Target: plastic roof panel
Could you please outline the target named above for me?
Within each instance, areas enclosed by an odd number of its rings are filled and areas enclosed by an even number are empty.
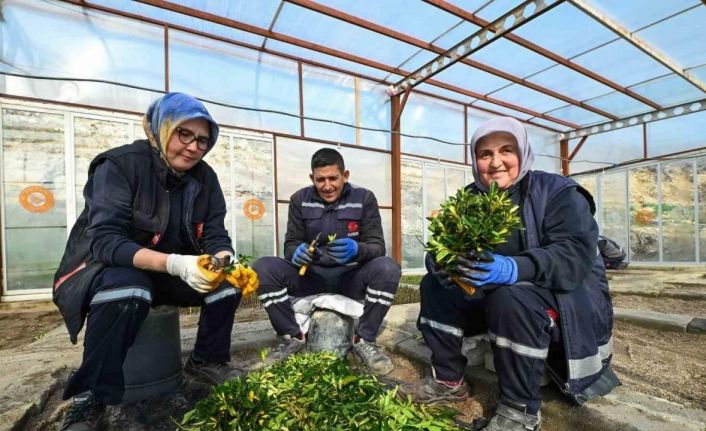
[[[521,119],[526,120],[533,117],[531,115],[517,111],[480,100],[473,103],[472,107],[478,107],[483,108],[502,113]]]
[[[525,0],[494,0],[489,4],[481,8],[482,9],[476,11],[474,14],[488,21],[493,21],[508,12],[520,5]]]
[[[573,105],[566,105],[568,106],[551,111],[545,113],[559,119],[560,119],[577,124],[588,125],[608,121],[607,118]]]
[[[267,43],[267,48],[271,49],[278,52],[289,54],[293,56],[340,68],[348,71],[379,79],[382,79],[389,74],[384,71],[335,57],[315,51],[290,44],[269,39]]]
[[[478,31],[480,27],[466,21],[459,21],[455,25],[446,29],[444,33],[441,33],[435,36],[433,44],[445,49],[449,49],[461,41]]]
[[[355,1],[345,0],[318,0],[319,3],[355,16],[409,35],[425,41],[430,41],[440,34],[459,22],[459,19],[431,5],[421,2],[414,3],[414,7],[410,7],[409,0],[359,0]],[[419,25],[419,17],[424,16],[424,25]]]
[[[273,30],[284,34],[302,39],[355,55],[393,66],[399,64],[416,52],[418,48],[413,46],[345,22],[287,3],[283,7]]]
[[[235,40],[253,45],[260,46],[265,39],[260,36],[218,24],[191,17],[133,1],[128,2],[119,0],[95,0],[93,3],[155,19],[199,31]]]
[[[466,103],[471,103],[478,99],[461,94],[428,84],[423,83],[414,88],[416,89],[448,98],[459,102]]]
[[[649,1],[649,8],[644,0],[590,0],[590,3],[607,16],[619,23],[629,31],[633,32],[648,25],[663,19],[687,8],[700,4],[699,0],[679,0],[657,1]]]
[[[393,64],[392,66],[398,67],[407,71],[410,73],[424,65],[438,56],[437,54],[432,52],[421,49],[418,49],[416,53],[412,56],[400,64]]]
[[[527,80],[558,92],[578,100],[584,100],[608,93],[613,89],[566,67],[561,65],[557,65],[527,79]]]
[[[504,79],[464,64],[456,63],[438,74],[433,78],[441,81],[446,82],[462,88],[471,90],[475,92],[485,94],[510,84],[511,82]]]
[[[210,0],[169,0],[173,3],[204,11],[213,14],[243,22],[263,28],[269,28],[272,20],[281,0],[236,1]]]
[[[535,117],[531,119],[531,121],[536,124],[540,124],[548,127],[555,130],[559,130],[563,132],[573,130],[561,124],[556,123],[540,118]]]
[[[615,34],[570,4],[565,2],[544,14],[540,17],[521,26],[513,33],[526,39],[565,58],[571,58],[595,47],[618,38]]]
[[[633,98],[618,92],[611,92],[611,93],[594,98],[586,101],[586,103],[592,106],[603,110],[622,118],[640,113],[648,112],[653,110],[653,108]]]
[[[697,7],[688,11],[636,33],[636,35],[655,48],[664,53],[682,67],[686,68],[700,65],[706,63],[706,22],[706,7]]]
[[[504,39],[498,39],[475,53],[471,54],[472,59],[522,78],[538,72],[556,64],[556,63],[519,45]]]
[[[497,98],[510,103],[540,112],[544,112],[564,106],[566,102],[546,95],[526,87],[515,84],[509,86],[491,94],[492,97]]]
[[[630,89],[643,96],[656,101],[666,107],[706,97],[704,93],[688,82],[676,74],[671,74],[664,77],[653,80],[631,87]]]
[[[625,87],[667,74],[670,70],[625,40],[620,39],[572,59],[574,62]]]

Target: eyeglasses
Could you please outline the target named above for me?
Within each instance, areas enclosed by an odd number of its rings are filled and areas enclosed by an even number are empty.
[[[185,145],[189,145],[195,141],[197,142],[197,146],[199,150],[204,151],[208,150],[211,144],[210,138],[205,136],[198,136],[190,130],[180,127],[176,128],[180,142]]]

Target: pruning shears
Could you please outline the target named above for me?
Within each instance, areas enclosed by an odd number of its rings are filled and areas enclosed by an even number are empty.
[[[309,244],[307,248],[307,252],[313,256],[313,254],[315,250],[317,245],[318,245],[321,234],[321,232],[319,232],[316,236]],[[302,265],[299,271],[299,275],[302,276],[305,274],[307,269],[309,265],[307,264],[303,264],[305,265]]]
[[[223,269],[230,266],[234,264],[233,260],[231,255],[226,255],[222,257],[211,256],[211,264],[213,267]]]

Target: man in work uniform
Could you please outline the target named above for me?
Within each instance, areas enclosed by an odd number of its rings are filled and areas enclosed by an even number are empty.
[[[381,324],[394,298],[401,274],[399,265],[390,257],[385,256],[385,245],[377,200],[371,191],[348,183],[349,172],[340,153],[333,149],[323,148],[312,155],[310,178],[313,184],[294,193],[290,199],[287,229],[284,248],[284,258],[264,257],[257,261],[253,267],[260,277],[259,297],[280,340],[265,362],[281,360],[305,348],[305,338],[296,320],[290,296],[300,297],[321,293],[337,293],[358,300],[364,300],[364,309],[353,339],[354,350],[369,370],[381,374],[389,373],[393,368],[391,361],[375,342]],[[318,235],[321,241],[313,252],[309,252],[309,245]],[[302,277],[298,274],[302,265],[310,266]],[[335,233],[335,240],[327,241]]]
[[[66,384],[63,399],[74,398],[65,416],[61,431],[100,429],[105,405],[120,404],[124,393],[123,361],[152,305],[166,304],[202,307],[194,349],[184,370],[217,385],[238,376],[239,372],[228,364],[234,313],[241,299],[241,293],[227,282],[221,283],[201,272],[197,254],[208,254],[223,257],[233,254],[230,238],[223,224],[227,207],[215,171],[201,159],[215,146],[219,128],[200,101],[181,93],[169,93],[151,104],[143,121],[147,140],[141,140],[109,150],[97,156],[90,165],[88,181],[84,189],[86,205],[73,228],[54,281],[54,300],[61,312],[74,345],[86,319],[86,328],[82,363]]]

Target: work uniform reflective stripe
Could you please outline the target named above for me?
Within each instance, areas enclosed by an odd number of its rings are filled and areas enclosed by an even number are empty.
[[[423,317],[420,317],[420,324],[423,324],[435,329],[442,331],[457,337],[462,338],[464,334],[463,329],[455,327]]]
[[[524,356],[541,359],[545,359],[548,354],[548,348],[542,349],[533,348],[525,345],[497,335],[489,331],[489,339],[495,343],[499,347],[511,349],[515,353]]]
[[[380,298],[372,297],[368,295],[365,296],[365,301],[372,303],[379,303],[384,305],[391,306],[392,302]]]
[[[126,287],[124,288],[112,289],[99,292],[92,298],[90,305],[93,305],[106,302],[122,300],[132,298],[142,299],[149,303],[152,303],[152,293],[148,290],[141,287]]]
[[[218,301],[230,296],[236,295],[237,291],[232,287],[208,294],[205,298],[205,304],[211,304]]]
[[[320,208],[324,208],[324,205],[320,203],[312,202],[302,202],[301,206],[302,205],[304,207],[311,207]]]
[[[283,302],[289,299],[287,292],[287,287],[278,291],[264,294],[258,296],[261,302],[263,307],[266,308],[271,305],[278,303]],[[273,298],[273,299],[265,301],[268,298]]]
[[[340,210],[350,208],[362,208],[362,203],[347,203],[345,204],[340,205],[335,209]]]
[[[367,292],[368,294],[375,295],[382,297],[386,297],[392,299],[394,299],[395,295],[391,293],[373,289],[369,288],[368,287]]]
[[[602,361],[608,358],[613,352],[613,338],[612,335],[607,343],[598,347],[598,352],[594,355],[580,359],[572,359],[568,361],[569,373],[569,379],[579,379],[593,375],[601,371],[603,365]]]

